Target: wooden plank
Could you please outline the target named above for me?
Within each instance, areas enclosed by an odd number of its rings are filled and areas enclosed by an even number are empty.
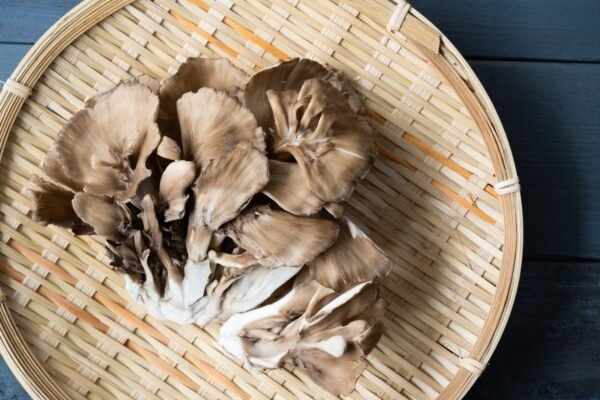
[[[598,108],[598,94],[600,90],[600,66],[591,64],[542,63],[517,62],[480,61],[471,63],[491,97],[505,126],[515,157],[522,185],[525,227],[525,255],[529,257],[600,257],[600,180],[598,176],[600,169],[600,115]]]
[[[600,353],[598,345],[600,334],[600,263],[526,262],[524,267],[516,302],[505,333],[487,369],[466,398],[467,400],[486,399],[544,400],[549,399],[600,399]]]
[[[5,81],[9,78],[15,68],[32,45],[10,44],[0,44],[0,80]]]
[[[42,1],[28,0],[0,0],[0,36],[0,43],[33,43],[53,24],[68,11],[79,3],[79,0],[46,0]]]
[[[0,399],[21,400],[26,400],[30,398],[22,387],[16,379],[2,358],[0,356]]]
[[[441,29],[454,43],[461,52],[468,57],[544,59],[551,60],[600,60],[600,43],[597,39],[600,35],[600,1],[594,0],[567,1],[563,0],[454,0],[450,1],[430,0],[412,0],[411,4]]]

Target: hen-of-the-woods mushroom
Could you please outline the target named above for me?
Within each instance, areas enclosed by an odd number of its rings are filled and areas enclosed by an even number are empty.
[[[343,292],[336,292],[312,281],[296,287],[280,300],[266,306],[232,316],[221,328],[219,343],[230,353],[254,368],[275,368],[285,364],[305,369],[315,382],[334,394],[348,395],[352,390],[356,381],[366,366],[365,356],[372,350],[384,330],[380,320],[384,306],[383,300],[379,298],[377,286],[369,281],[350,288]]]
[[[335,394],[349,394],[366,364],[366,357],[382,334],[381,314],[384,307],[376,285],[392,267],[381,249],[344,216],[343,202],[352,192],[356,183],[368,170],[375,155],[374,135],[361,108],[361,100],[343,74],[310,60],[293,59],[249,76],[226,60],[193,58],[186,61],[174,75],[162,81],[143,75],[86,99],[84,109],[76,113],[59,133],[44,162],[41,176],[31,178],[32,218],[41,223],[58,225],[78,234],[94,234],[104,238],[111,265],[124,276],[127,292],[156,318],[203,326],[213,321],[224,321],[220,341],[224,349],[255,368],[273,368],[285,365],[303,368],[318,384]]]
[[[336,243],[310,263],[310,273],[312,277],[327,287],[337,290],[341,290],[345,287],[360,282],[369,281],[379,277],[385,277],[391,270],[392,264],[383,251],[355,224],[345,217],[340,223],[340,233]]]
[[[135,196],[138,185],[152,174],[146,164],[147,160],[157,147],[161,138],[156,121],[159,105],[157,96],[145,85],[134,82],[129,82],[119,86],[94,104],[93,108],[86,108],[76,113],[58,135],[53,148],[47,155],[57,159],[45,161],[54,168],[60,165],[61,170],[50,172],[50,167],[46,170],[59,183],[74,190],[81,188],[86,192],[100,196],[113,196],[120,201],[124,201]]]
[[[212,252],[209,256],[216,262],[224,266],[242,268],[257,265],[273,267],[290,266],[301,266],[307,263],[333,245],[338,236],[339,228],[335,221],[320,218],[295,216],[281,211],[272,210],[267,205],[252,210],[229,224],[223,228],[223,233],[239,245],[245,252],[238,255]]]

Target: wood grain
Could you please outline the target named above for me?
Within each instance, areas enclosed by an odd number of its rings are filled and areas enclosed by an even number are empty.
[[[597,344],[600,329],[600,263],[551,262],[525,262],[516,301],[509,323],[498,348],[487,369],[469,394],[466,400],[497,400],[597,399],[600,395],[600,351]]]
[[[548,60],[593,61],[600,61],[600,43],[597,39],[600,35],[600,2],[596,0],[569,1],[561,0],[456,0],[450,1],[428,0],[412,0],[411,4],[434,23],[452,41],[465,57],[544,59]]]
[[[79,3],[79,0],[46,0],[42,1],[26,0],[0,0],[0,36],[0,43],[33,43],[53,24],[69,10]]]
[[[0,80],[5,81],[9,78],[12,72],[31,46],[26,44],[0,44]]]
[[[600,90],[600,69],[598,65],[584,64],[479,61],[471,63],[491,97],[505,126],[515,158],[522,185],[525,222],[525,257],[577,257],[600,258],[600,181],[598,177],[600,166],[600,116],[598,110],[598,94]]]

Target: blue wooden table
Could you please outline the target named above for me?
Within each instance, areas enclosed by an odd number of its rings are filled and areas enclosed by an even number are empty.
[[[412,4],[435,23],[454,43],[472,64],[494,102],[503,121],[512,146],[523,188],[526,245],[522,278],[516,303],[506,331],[489,367],[467,398],[476,399],[600,399],[600,0],[412,0]],[[0,0],[0,80],[5,80],[34,41],[57,19],[76,4],[77,0]],[[27,397],[6,366],[0,364],[0,399],[23,399]]]

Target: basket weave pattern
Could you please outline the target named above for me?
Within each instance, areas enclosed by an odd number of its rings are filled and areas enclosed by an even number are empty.
[[[58,227],[43,227],[30,220],[31,201],[27,197],[30,175],[40,172],[40,164],[62,126],[81,107],[86,96],[143,73],[160,79],[171,75],[188,56],[225,57],[249,73],[296,56],[313,58],[345,72],[366,99],[365,107],[380,136],[380,157],[347,204],[349,213],[398,265],[383,283],[382,294],[389,304],[384,321],[387,329],[350,398],[421,399],[462,397],[487,363],[508,318],[519,276],[522,241],[521,205],[514,163],[498,117],[476,77],[453,46],[416,11],[404,2],[397,6],[389,1],[309,0],[176,0],[87,0],[49,31],[21,64],[0,96],[0,145],[3,151],[0,179],[0,290],[6,294],[0,314],[0,350],[29,392],[37,397],[89,399],[164,398],[208,398],[305,399],[333,397],[312,383],[300,370],[247,371],[215,345],[219,326],[200,328],[158,321],[127,300],[122,278],[108,267],[103,244],[89,237],[76,237]],[[19,332],[43,368],[28,356],[20,341]],[[385,29],[392,15],[392,31]]]

